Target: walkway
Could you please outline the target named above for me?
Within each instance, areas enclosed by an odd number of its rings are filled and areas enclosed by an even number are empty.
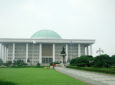
[[[56,70],[60,72],[68,75],[80,80],[87,82],[92,85],[115,85],[115,76],[113,75],[106,74],[93,72],[85,71],[77,70],[68,68],[60,67],[56,67]]]

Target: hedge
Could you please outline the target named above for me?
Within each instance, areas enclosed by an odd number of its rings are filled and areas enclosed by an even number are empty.
[[[79,70],[83,70],[95,72],[99,72],[103,73],[114,74],[115,76],[115,68],[103,68],[91,67],[83,67],[71,66],[67,66],[67,68],[78,69]]]

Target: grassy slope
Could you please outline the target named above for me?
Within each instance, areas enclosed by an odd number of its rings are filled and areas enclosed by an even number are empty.
[[[89,85],[85,83],[75,79],[63,74],[58,72],[54,70],[49,69],[37,68],[0,68],[0,80],[5,81],[11,82],[15,83],[19,85]],[[0,85],[2,85],[1,83]]]

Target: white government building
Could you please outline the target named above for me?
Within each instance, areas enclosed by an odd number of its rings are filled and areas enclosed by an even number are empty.
[[[83,39],[62,39],[60,35],[53,31],[49,30],[41,30],[33,34],[31,38],[0,38],[0,57],[3,61],[4,62],[11,61],[13,62],[17,60],[22,60],[26,63],[31,63],[31,65],[35,65],[39,62],[41,64],[48,64],[52,62],[62,62],[62,58],[61,53],[62,49],[65,48],[65,54],[66,54],[64,59],[65,63],[67,63],[73,58],[78,57],[84,55],[92,55],[92,44],[96,43],[95,42],[95,40]]]

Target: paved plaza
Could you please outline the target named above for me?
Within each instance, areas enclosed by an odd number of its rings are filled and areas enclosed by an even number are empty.
[[[63,67],[56,67],[56,70],[60,72],[68,75],[75,78],[83,81],[88,83],[92,85],[115,85],[115,76],[113,75],[100,73],[94,72],[84,71],[72,69]]]

